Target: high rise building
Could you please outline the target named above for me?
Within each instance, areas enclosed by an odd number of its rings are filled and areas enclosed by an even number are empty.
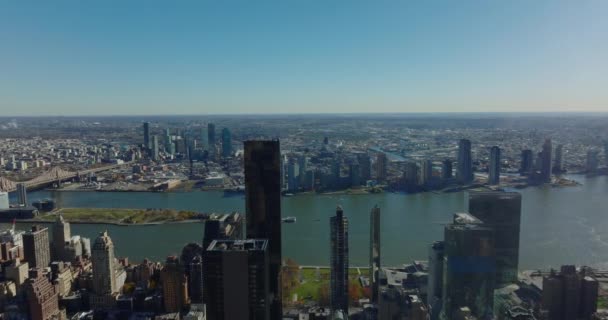
[[[222,156],[226,158],[231,156],[232,154],[232,148],[231,133],[229,129],[227,128],[223,128],[222,131]]]
[[[92,300],[92,305],[103,308],[107,307],[108,301],[107,297],[111,296],[118,291],[116,276],[115,256],[113,243],[106,230],[96,238],[92,248],[92,254],[93,288],[95,296]]]
[[[298,185],[301,187],[305,187],[306,183],[306,173],[308,166],[308,158],[303,154],[302,154],[298,156]]]
[[[516,192],[470,192],[468,207],[471,214],[484,222],[484,226],[494,229],[494,241],[496,260],[496,287],[498,288],[517,281],[519,254],[520,223],[521,219],[521,207],[522,201],[521,194]]]
[[[376,206],[371,210],[370,219],[370,276],[369,274],[371,285],[371,303],[378,303],[379,285],[379,275],[381,264],[381,248],[380,243],[381,239],[380,232],[380,208]]]
[[[381,152],[380,151],[377,155],[376,162],[376,177],[378,181],[385,181],[387,177],[388,158],[387,157],[385,153]]]
[[[25,233],[22,238],[23,242],[25,261],[28,261],[30,268],[47,268],[51,261],[50,255],[49,240],[48,228],[44,228],[36,225],[32,226],[31,230]]]
[[[150,137],[149,122],[144,122],[143,125],[144,147],[149,150],[151,147],[150,142]]]
[[[578,272],[574,266],[562,266],[560,272],[556,272],[552,270],[548,276],[543,277],[543,286],[541,308],[547,316],[547,319],[556,320],[583,319],[591,319],[591,315],[596,312],[597,308],[598,294],[598,281],[586,274],[586,268]]]
[[[289,160],[288,165],[287,175],[288,177],[287,182],[288,188],[287,186],[288,191],[297,191],[298,187],[298,179],[296,175],[298,171],[297,165],[294,159],[293,158]]]
[[[152,158],[154,161],[158,161],[160,159],[159,156],[159,147],[158,136],[156,135],[153,136],[152,149]]]
[[[282,319],[271,314],[271,304],[274,299],[270,298],[269,245],[268,240],[254,239],[246,240],[216,240],[204,251],[203,266],[204,300],[207,306],[207,320],[230,320],[234,319],[247,320],[259,320]]]
[[[470,140],[464,139],[459,140],[457,171],[457,180],[462,184],[468,184],[474,181],[472,166],[471,144]]]
[[[404,184],[405,190],[409,192],[417,190],[418,186],[419,179],[418,168],[417,164],[413,162],[409,162],[405,164]]]
[[[43,320],[56,319],[60,316],[59,305],[59,298],[56,286],[50,281],[48,277],[44,275],[42,269],[38,268],[30,270],[29,278],[25,283],[25,289],[29,311],[30,319],[35,320]]]
[[[558,173],[559,173],[563,172],[563,145],[559,143],[555,149],[555,156],[553,168],[553,172]]]
[[[586,160],[586,172],[588,175],[592,175],[597,174],[599,164],[598,151],[596,150],[588,150]]]
[[[200,128],[200,143],[203,150],[207,150],[209,143],[208,137],[208,133],[207,128],[203,126],[203,127]]]
[[[360,166],[361,175],[361,179],[364,183],[371,179],[371,161],[370,156],[366,153],[361,153],[357,155],[357,159]]]
[[[490,151],[489,173],[488,184],[493,185],[497,185],[500,183],[501,151],[498,146],[493,146]]]
[[[347,314],[349,302],[348,289],[348,273],[349,261],[348,238],[348,219],[344,216],[342,208],[338,207],[336,211],[336,215],[330,218],[330,295],[330,305],[332,311],[341,311]]]
[[[281,222],[280,145],[278,140],[269,141],[245,141],[244,152],[246,207],[246,237],[252,239],[268,239],[269,269],[269,288],[271,296],[271,318],[279,320],[282,316],[282,299],[280,281],[280,274],[282,262],[281,255]]]
[[[169,256],[166,260],[160,275],[163,291],[163,298],[164,308],[166,312],[180,312],[184,307],[190,303],[188,295],[187,277],[184,273],[176,256]]]
[[[188,283],[188,290],[190,299],[192,303],[198,304],[203,303],[203,272],[202,255],[197,255],[189,262]]]
[[[552,146],[551,139],[546,139],[542,147],[541,157],[540,172],[540,177],[542,182],[547,183],[551,183],[552,165]]]
[[[439,319],[439,315],[441,311],[443,280],[444,258],[444,247],[445,245],[443,241],[436,241],[429,247],[428,276],[428,286],[427,301],[431,312],[431,320]]]
[[[453,176],[453,165],[452,160],[448,159],[445,159],[442,163],[442,179],[447,180],[447,179],[451,179]]]
[[[208,141],[210,149],[211,148],[215,148],[216,142],[215,128],[215,124],[211,123],[209,123],[207,127]]]
[[[433,165],[431,160],[426,159],[421,162],[421,170],[420,181],[420,185],[424,186],[428,186],[431,182],[433,169]]]
[[[532,173],[534,166],[533,152],[529,149],[524,149],[526,150],[522,150],[521,156],[520,173],[522,175],[529,175]]]
[[[52,227],[52,244],[54,260],[69,261],[66,252],[65,253],[66,243],[71,240],[70,224],[64,220],[63,215],[59,214]]]
[[[18,183],[16,187],[17,191],[17,200],[19,205],[22,206],[26,206],[28,205],[27,194],[27,188],[25,184],[23,183]]]
[[[467,213],[462,214],[455,214],[453,223],[446,226],[444,232],[444,281],[442,291],[443,304],[442,309],[443,319],[454,320],[459,310],[463,307],[468,307],[478,319],[493,319],[493,303],[495,268],[494,233],[492,229],[483,225],[483,222]]]

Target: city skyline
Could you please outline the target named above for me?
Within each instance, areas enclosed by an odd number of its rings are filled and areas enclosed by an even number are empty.
[[[602,57],[608,55],[605,14],[608,4],[602,1],[575,2],[561,1],[457,2],[420,3],[414,2],[366,2],[329,4],[318,1],[294,4],[271,1],[263,3],[186,3],[168,5],[134,2],[121,4],[62,2],[50,4],[13,3],[1,5],[0,28],[5,39],[1,45],[0,66],[5,71],[0,78],[0,92],[5,98],[0,105],[4,115],[87,115],[164,114],[325,113],[391,112],[560,111],[607,111],[608,97],[602,88],[607,68]]]

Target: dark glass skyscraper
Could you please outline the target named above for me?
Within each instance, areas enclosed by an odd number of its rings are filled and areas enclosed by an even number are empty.
[[[203,284],[204,300],[207,306],[207,320],[230,320],[235,319],[266,320],[283,319],[272,314],[270,304],[272,300],[269,296],[269,272],[268,241],[260,239],[250,239],[246,240],[214,240],[204,252],[203,259]]]
[[[379,285],[379,275],[381,264],[381,251],[380,242],[381,238],[380,233],[380,209],[377,205],[371,210],[370,219],[370,272],[371,292],[371,299],[372,303],[378,303]]]
[[[376,176],[377,180],[382,181],[386,180],[387,176],[388,159],[385,153],[381,152],[377,154],[376,165]]]
[[[281,256],[281,213],[280,144],[278,140],[268,140],[264,141],[244,141],[244,158],[246,194],[246,237],[252,239],[268,239],[268,249],[270,262],[269,273],[269,289],[272,296],[272,304],[271,309],[272,319],[280,319],[282,315],[280,280],[280,272],[282,263]]]
[[[495,235],[496,267],[496,286],[499,287],[517,281],[519,254],[520,222],[521,220],[521,194],[516,192],[471,192],[469,195],[469,212],[474,216],[483,221],[485,226],[494,229]]]
[[[448,159],[445,159],[442,163],[442,170],[441,175],[442,173],[442,179],[451,179],[453,175],[452,170],[453,172],[453,167],[452,160]]]
[[[488,184],[495,185],[499,184],[500,180],[500,165],[501,151],[498,146],[493,146],[490,151],[489,173]]]
[[[232,153],[232,148],[231,133],[229,129],[227,128],[223,128],[222,131],[222,156],[226,158],[226,157],[230,157]]]
[[[146,149],[150,149],[151,145],[150,144],[150,137],[149,122],[144,122],[143,124],[143,128],[144,134],[143,132],[144,140],[144,145]]]
[[[348,270],[349,262],[348,239],[348,219],[344,217],[342,208],[338,207],[336,211],[336,215],[330,218],[330,269],[330,304],[332,312],[340,310],[348,315]]]
[[[541,160],[540,169],[540,176],[541,182],[547,183],[551,182],[552,166],[552,146],[551,139],[546,139],[543,145],[540,160]]]
[[[494,237],[494,231],[479,220],[468,214],[456,214],[453,223],[445,227],[444,240],[444,280],[442,293],[443,303],[442,312],[446,320],[457,319],[456,314],[461,307],[469,307],[477,319],[493,319],[493,303],[495,268]]]
[[[215,124],[209,122],[207,130],[209,147],[211,148],[215,148],[216,141],[215,128]]]
[[[522,175],[529,175],[532,173],[534,166],[533,152],[529,149],[525,149],[527,150],[522,150],[521,156],[520,173]]]
[[[457,179],[459,183],[463,184],[467,184],[473,182],[472,159],[471,148],[471,144],[470,140],[465,139],[461,139],[459,142],[458,154],[457,175]]]

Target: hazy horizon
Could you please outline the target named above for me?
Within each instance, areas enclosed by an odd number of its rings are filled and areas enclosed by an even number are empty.
[[[17,1],[0,3],[0,111],[4,116],[137,115],[283,114],[511,112],[608,112],[608,61],[608,2],[599,0],[581,1],[440,1],[436,2],[400,1],[322,1],[288,2],[274,0],[225,2],[189,1],[167,3],[142,1],[116,2],[85,2],[62,0],[50,2]]]

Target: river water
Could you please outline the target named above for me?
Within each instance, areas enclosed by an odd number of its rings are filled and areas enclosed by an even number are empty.
[[[452,213],[466,210],[466,192],[444,194],[424,193],[411,195],[390,193],[362,195],[300,195],[282,198],[282,216],[297,216],[297,224],[282,224],[283,242],[283,256],[292,258],[302,265],[327,265],[329,258],[329,217],[334,214],[337,205],[341,205],[349,221],[350,260],[352,265],[364,265],[368,264],[369,228],[369,212],[374,205],[381,207],[381,244],[383,265],[398,265],[415,260],[426,260],[430,242],[443,239],[443,226],[451,221]],[[523,200],[520,251],[520,269],[530,269],[556,267],[562,264],[589,265],[608,268],[608,177],[587,178],[580,176],[571,176],[583,184],[581,186],[560,188],[538,187],[520,190]],[[224,197],[221,192],[156,193],[69,192],[40,191],[29,194],[30,201],[45,198],[54,198],[61,207],[169,208],[195,210],[207,212],[244,212],[244,196]],[[98,224],[72,224],[72,234],[79,234],[94,239],[99,232],[107,229],[115,244],[117,256],[128,256],[131,261],[137,262],[144,258],[163,260],[167,255],[180,253],[182,246],[189,242],[200,242],[203,235],[203,223],[187,223],[146,226],[121,226]],[[29,225],[20,223],[18,229],[27,229]]]

